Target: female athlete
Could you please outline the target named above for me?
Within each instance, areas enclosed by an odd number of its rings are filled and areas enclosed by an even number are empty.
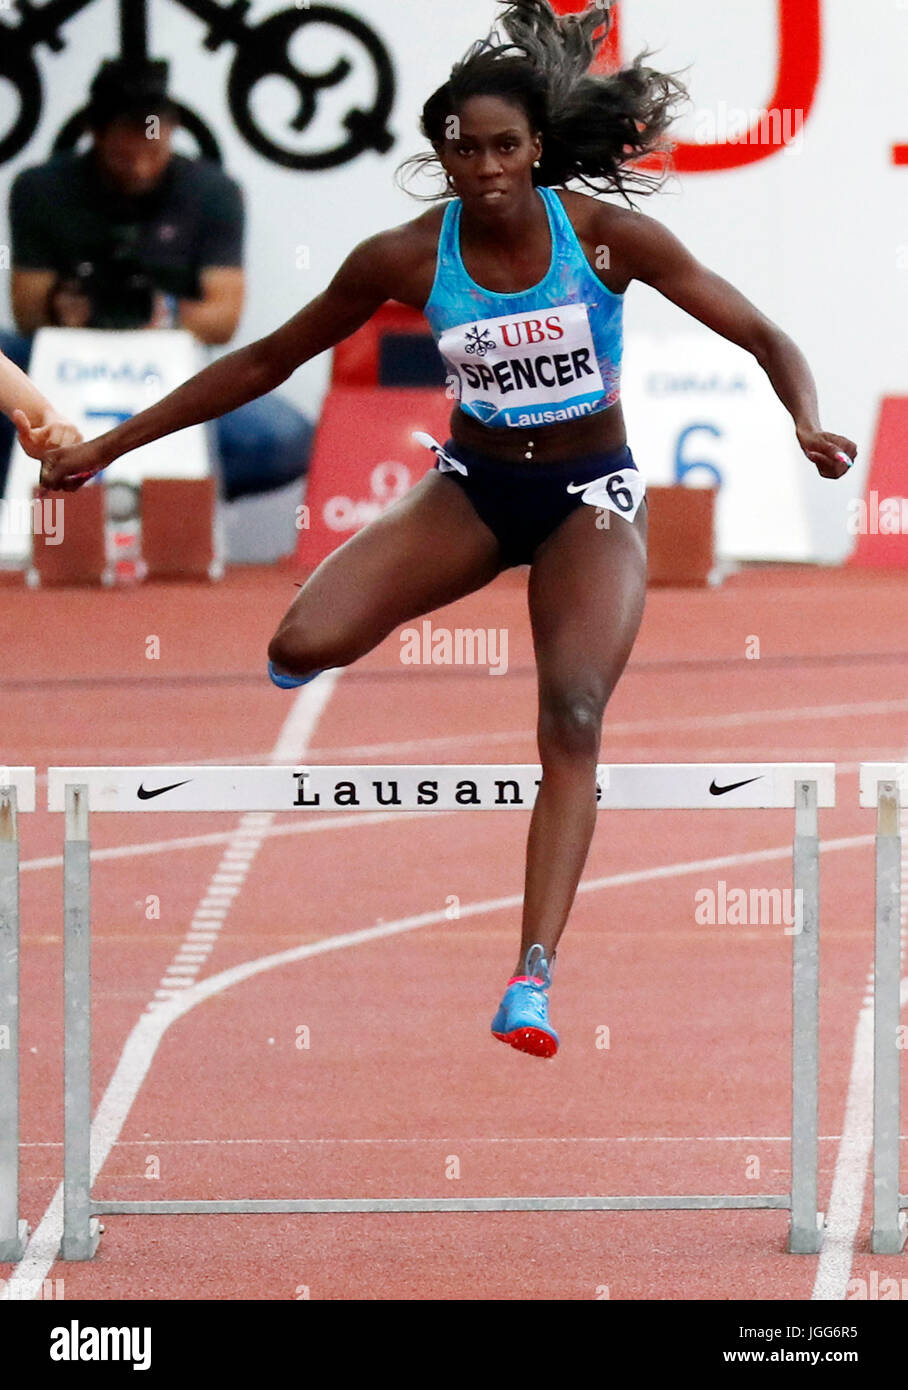
[[[631,280],[643,281],[758,360],[793,420],[800,447],[825,478],[843,476],[857,452],[851,440],[820,430],[815,382],[798,347],[730,284],[704,267],[657,220],[567,188],[574,181],[601,193],[659,184],[629,164],[661,146],[683,86],[637,61],[609,77],[589,75],[592,57],[611,20],[602,3],[578,16],[557,18],[545,0],[507,0],[499,34],[474,47],[424,107],[422,128],[446,176],[449,200],[407,224],[368,239],[350,254],[327,289],[278,330],[217,362],[152,407],[89,444],[48,454],[41,477],[47,487],[70,489],[126,451],[239,406],[279,385],[301,364],[331,347],[366,322],[387,299],[422,309],[439,344],[458,397],[445,446],[423,437],[436,450],[436,467],[396,505],[330,555],[303,586],[270,642],[269,673],[278,686],[300,686],[326,668],[350,665],[402,624],[481,588],[507,566],[529,564],[528,601],[538,673],[538,744],[543,774],[529,829],[521,944],[517,964],[492,1024],[493,1035],[534,1056],[552,1056],[559,1045],[546,1000],[555,952],[575,896],[596,820],[595,777],[604,708],[625,666],[641,621],[646,583],[645,488],[626,441],[619,394],[623,296]]]

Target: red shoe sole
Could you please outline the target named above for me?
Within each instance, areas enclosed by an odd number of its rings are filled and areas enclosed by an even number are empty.
[[[516,1049],[538,1057],[548,1058],[553,1056],[557,1053],[558,1045],[554,1038],[543,1031],[530,1027],[524,1027],[507,1034],[499,1033],[493,1034],[497,1039],[507,1043]]]

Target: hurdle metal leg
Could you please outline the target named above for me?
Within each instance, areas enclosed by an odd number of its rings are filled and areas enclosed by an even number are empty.
[[[16,788],[0,789],[0,1262],[16,1262],[23,1256],[28,1232],[27,1222],[18,1218],[19,1184],[19,850]]]
[[[901,1252],[906,1240],[905,1218],[899,1193],[900,1159],[900,1052],[899,1045],[901,960],[901,847],[898,784],[894,781],[880,781],[877,785],[876,886],[874,978],[874,1049],[873,1154],[874,1194],[871,1248],[875,1254],[892,1254]]]
[[[91,1167],[90,1144],[91,1122],[90,908],[90,861],[88,788],[74,784],[66,788],[64,864],[64,1222],[61,1255],[64,1260],[83,1260],[91,1258],[98,1244],[98,1222],[91,1214]]]
[[[803,781],[795,784],[795,833],[793,851],[793,880],[796,907],[793,941],[791,1213],[788,1251],[793,1253],[815,1254],[821,1249],[825,1222],[818,1208],[818,1040],[819,1018],[819,844],[816,782]]]

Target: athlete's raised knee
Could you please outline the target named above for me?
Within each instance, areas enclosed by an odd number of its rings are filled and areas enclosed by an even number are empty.
[[[295,628],[279,628],[269,643],[268,660],[278,672],[296,677],[307,676],[314,672],[349,664],[356,657],[343,651],[339,643],[314,639]]]

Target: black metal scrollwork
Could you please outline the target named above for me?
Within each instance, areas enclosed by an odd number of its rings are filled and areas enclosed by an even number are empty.
[[[227,100],[236,128],[247,143],[267,160],[290,169],[317,171],[341,166],[369,148],[385,153],[395,142],[388,125],[395,97],[394,71],[386,46],[367,23],[346,11],[322,3],[280,11],[253,25],[246,22],[251,0],[174,0],[209,28],[202,45],[211,52],[226,42],[237,46],[227,81]],[[320,92],[343,84],[354,68],[348,57],[339,58],[328,71],[309,73],[290,58],[290,46],[297,35],[314,25],[327,25],[340,32],[371,63],[375,79],[374,97],[367,110],[354,105],[345,115],[336,141],[329,149],[300,150],[261,128],[253,109],[253,91],[261,81],[275,75],[294,87],[299,106],[289,126],[294,135],[304,133],[316,115]],[[0,133],[0,165],[14,158],[28,144],[39,122],[43,100],[42,78],[32,52],[42,43],[55,53],[66,47],[60,29],[94,0],[50,0],[39,7],[26,0],[14,0],[10,13],[19,21],[15,26],[0,20],[0,76],[12,84],[17,96],[17,107],[11,125]],[[120,0],[121,57],[141,59],[147,56],[147,0]],[[190,108],[178,103],[178,118],[195,139],[203,156],[219,159],[218,143],[204,121]],[[54,142],[54,149],[70,148],[78,140],[84,112],[78,110],[65,122]]]

